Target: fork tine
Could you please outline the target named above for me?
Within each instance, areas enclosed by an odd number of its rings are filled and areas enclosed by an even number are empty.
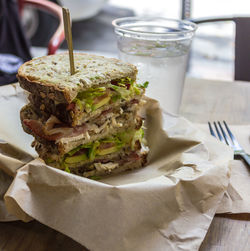
[[[232,141],[235,146],[241,148],[241,147],[238,142],[235,138],[228,126],[226,122],[224,120],[223,122],[230,137]]]
[[[232,144],[229,140],[229,139],[226,134],[223,128],[222,127],[220,122],[219,121],[217,122],[219,126],[225,140],[226,144],[232,146]]]
[[[245,153],[243,149],[235,138],[225,121],[223,121],[225,129],[223,129],[222,125],[223,124],[218,121],[216,124],[215,120],[213,123],[216,130],[216,132],[220,141],[224,142],[223,143],[228,145],[234,149],[234,154],[235,156],[239,156],[244,159],[244,160],[250,167],[250,156],[249,156]],[[209,121],[208,123],[210,132],[212,136],[216,137],[212,124]],[[228,132],[229,137],[227,135]],[[222,132],[222,136],[221,134]],[[230,137],[230,139],[228,138]]]
[[[209,130],[210,130],[210,134],[216,138],[216,136],[213,129],[212,128],[211,124],[212,123],[208,122]]]
[[[216,122],[214,122],[214,126],[216,130],[218,136],[220,140],[221,141],[225,143],[225,140],[224,139],[219,131],[218,127],[217,126]]]

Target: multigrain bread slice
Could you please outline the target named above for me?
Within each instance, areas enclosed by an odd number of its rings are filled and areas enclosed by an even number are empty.
[[[68,54],[58,54],[49,56],[39,57],[25,63],[19,68],[17,76],[21,87],[29,92],[44,98],[48,98],[60,103],[71,103],[79,92],[87,90],[88,88],[101,87],[113,80],[117,80],[128,77],[133,80],[136,80],[137,69],[134,65],[122,62],[120,60],[112,58],[107,58],[100,56],[81,53],[74,53],[74,59],[76,72],[74,75],[70,75],[70,70]]]

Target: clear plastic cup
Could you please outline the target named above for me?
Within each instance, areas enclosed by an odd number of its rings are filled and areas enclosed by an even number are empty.
[[[148,81],[149,85],[146,93],[150,97],[157,99],[164,110],[173,113],[178,114],[179,108],[181,101],[189,52],[192,39],[197,27],[193,22],[163,18],[141,17],[127,17],[117,19],[112,22],[117,38],[119,53],[119,58],[124,61],[136,65],[138,69],[138,82],[143,83]]]

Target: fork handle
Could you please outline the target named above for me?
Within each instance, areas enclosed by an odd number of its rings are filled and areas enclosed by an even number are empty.
[[[244,153],[240,153],[239,155],[245,162],[248,166],[249,168],[250,166],[250,156],[248,154]]]

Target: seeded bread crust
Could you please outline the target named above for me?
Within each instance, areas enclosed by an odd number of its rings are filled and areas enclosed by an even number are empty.
[[[21,87],[33,94],[49,98],[61,103],[71,103],[78,93],[92,87],[103,86],[113,80],[129,77],[134,80],[136,79],[137,69],[133,64],[125,63],[117,59],[82,53],[74,53],[74,59],[76,72],[74,75],[70,75],[69,57],[67,52],[62,54],[58,54],[36,58],[25,63],[19,68],[17,76]]]

